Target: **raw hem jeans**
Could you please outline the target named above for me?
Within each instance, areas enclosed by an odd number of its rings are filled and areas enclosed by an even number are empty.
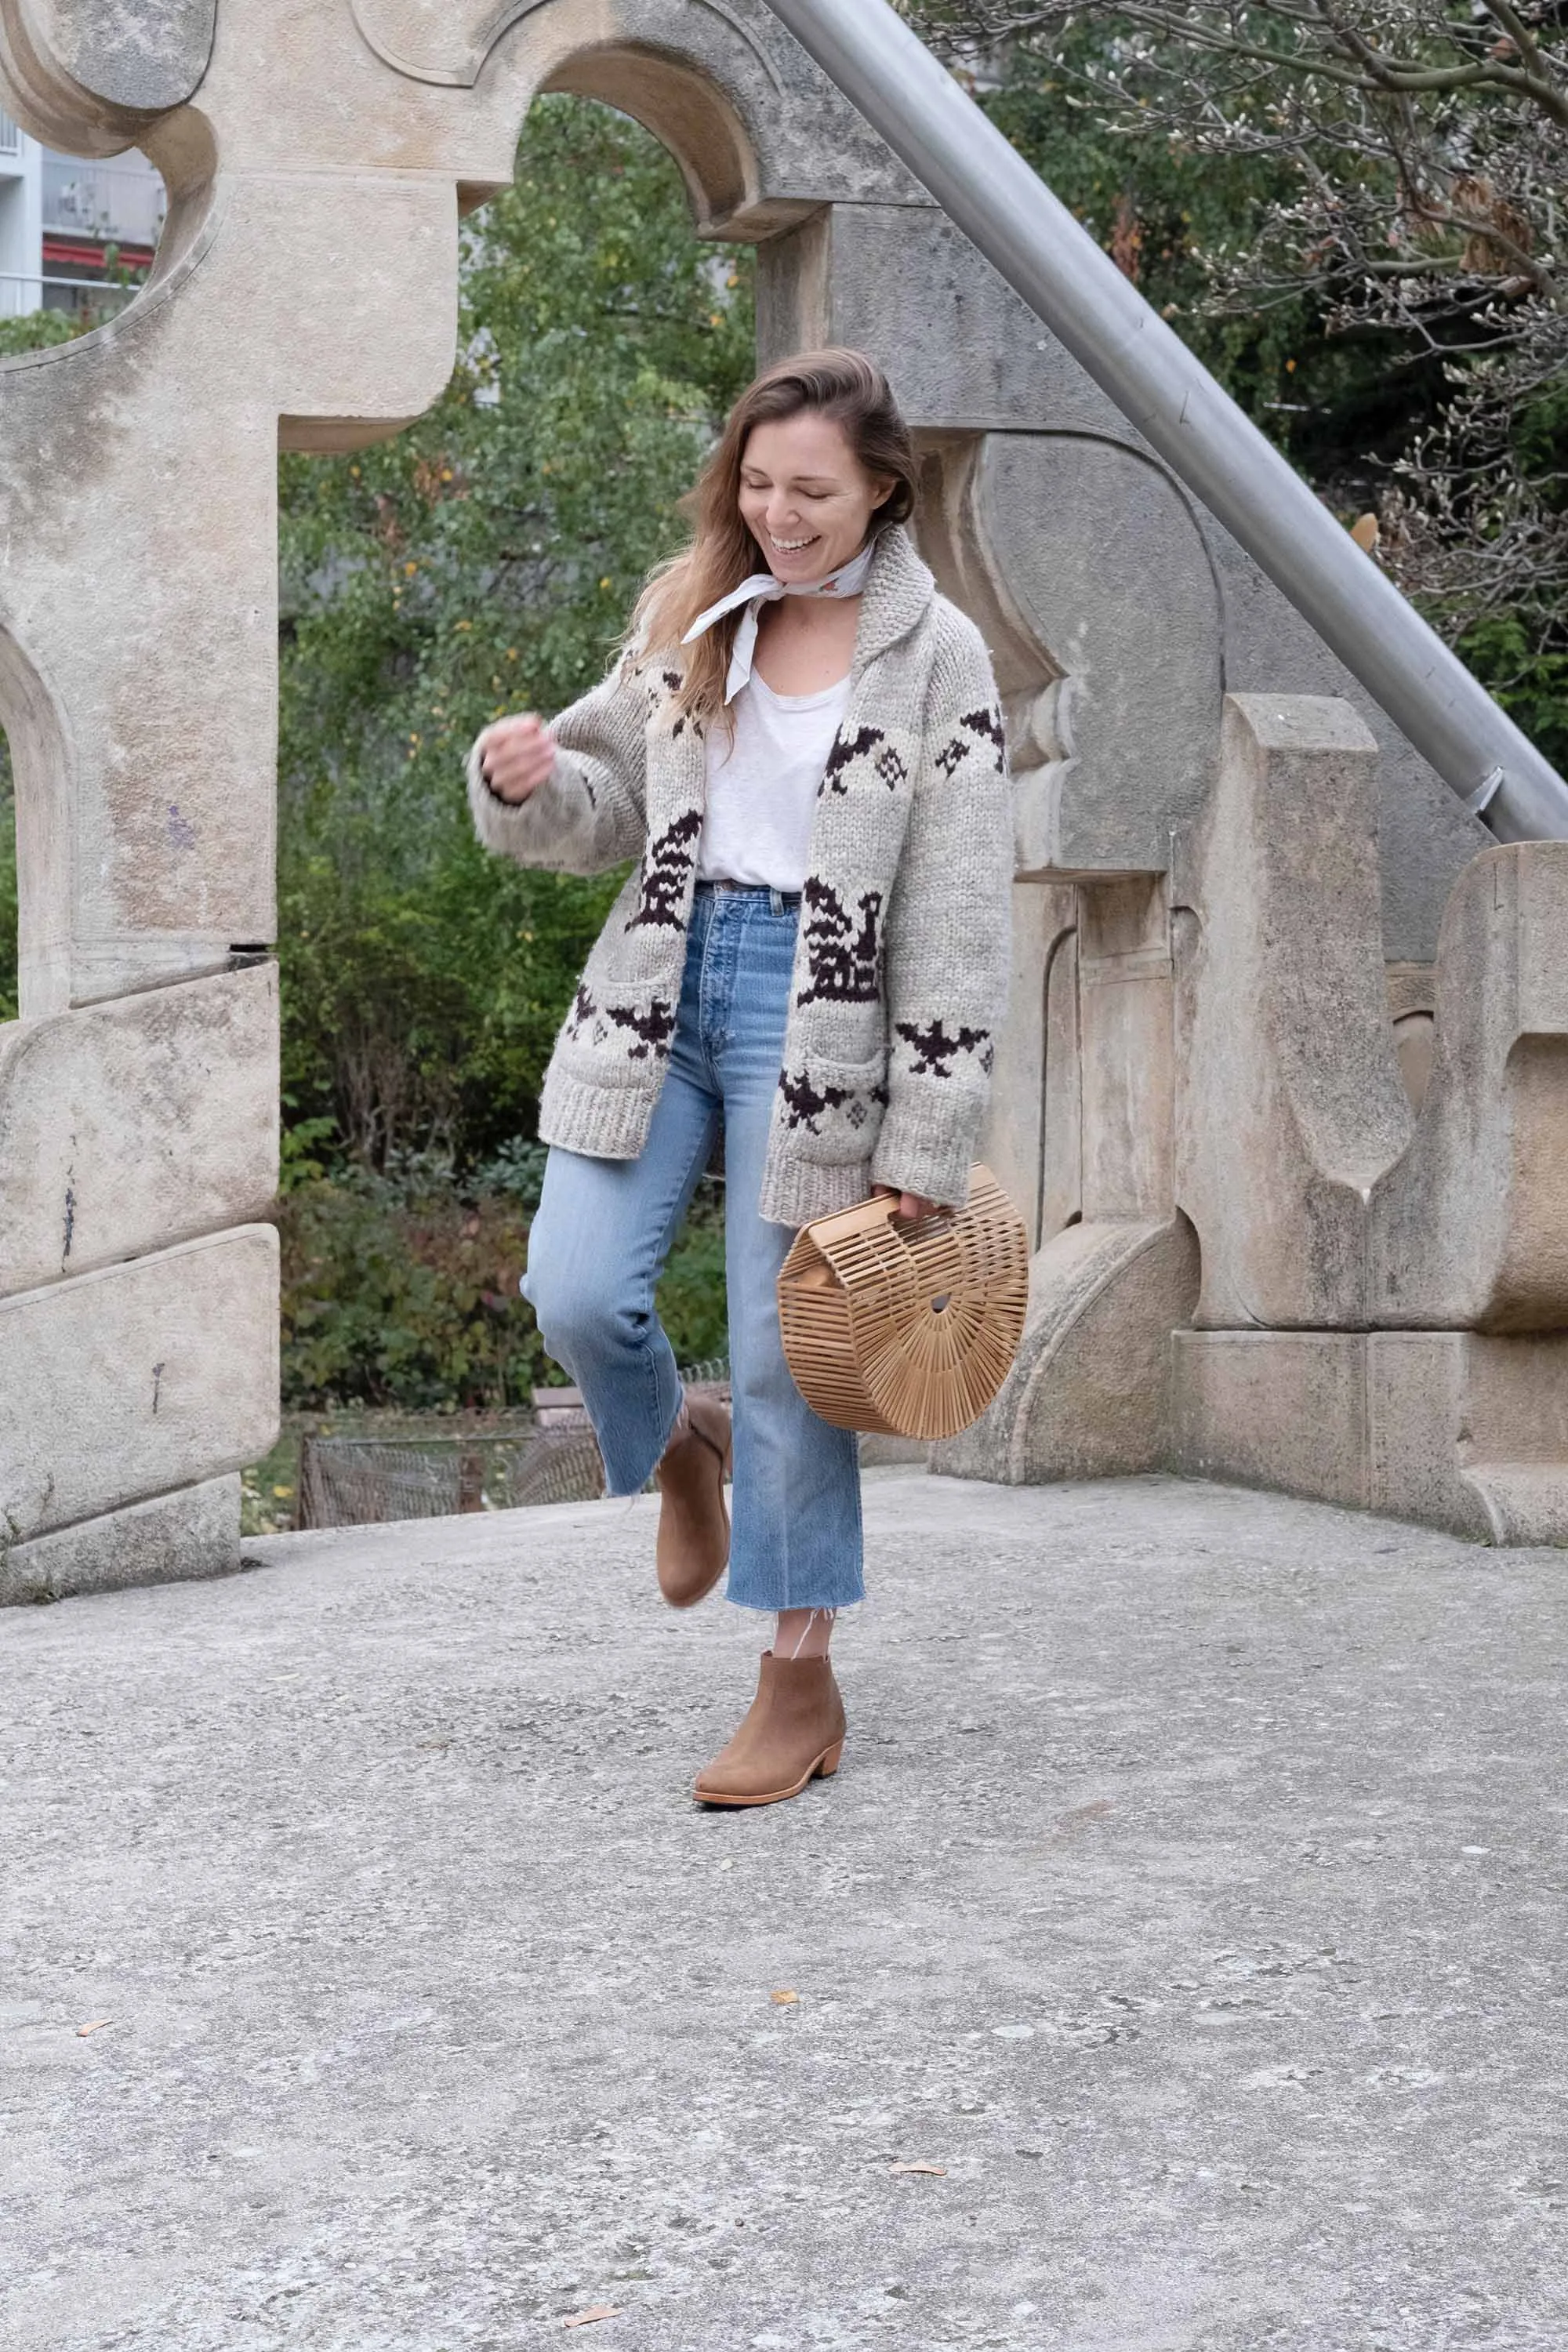
[[[795,1234],[757,1213],[789,1003],[799,908],[769,888],[697,889],[670,1060],[644,1150],[636,1160],[607,1160],[551,1148],[521,1290],[535,1308],[545,1346],[578,1383],[600,1444],[611,1495],[638,1492],[661,1456],[681,1401],[675,1356],[655,1310],[656,1284],[722,1123],[726,1182],[726,1256],[734,1448],[730,1600],[755,1611],[843,1607],[862,1598],[862,1529],[857,1437],[817,1418],[797,1391],[781,1349],[775,1278]]]

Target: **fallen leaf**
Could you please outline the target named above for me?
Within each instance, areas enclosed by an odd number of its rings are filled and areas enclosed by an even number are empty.
[[[927,2175],[936,2177],[946,2177],[947,2168],[928,2162],[912,2162],[909,2163],[896,2163],[890,2168],[892,2174]]]
[[[586,2309],[566,2317],[563,2326],[570,2329],[610,2319],[622,2315],[622,2307],[597,2305]]]
[[[774,2005],[783,2006],[796,2005],[800,1997],[795,1990],[785,1989],[777,1989],[771,1993],[771,2000]]]
[[[1115,1811],[1111,1801],[1101,1799],[1064,1813],[1058,1817],[1058,1828],[1071,1830],[1102,1820]]]
[[[77,2029],[78,2038],[86,2038],[113,2022],[107,2017],[85,2022]]]

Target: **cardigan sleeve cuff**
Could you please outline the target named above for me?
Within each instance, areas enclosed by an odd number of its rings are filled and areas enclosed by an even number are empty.
[[[527,864],[542,854],[548,854],[569,828],[559,804],[563,758],[558,751],[555,762],[543,782],[522,803],[509,803],[492,790],[481,771],[479,743],[474,743],[468,760],[468,797],[477,835],[488,849]]]
[[[870,1173],[872,1183],[884,1183],[949,1206],[962,1207],[967,1202],[978,1123],[967,1118],[956,1122],[948,1106],[932,1107],[905,1098],[893,1100],[885,1114],[873,1157]]]

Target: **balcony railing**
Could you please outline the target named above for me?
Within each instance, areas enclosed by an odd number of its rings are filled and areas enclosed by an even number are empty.
[[[45,158],[42,177],[43,225],[46,234],[71,235],[99,242],[155,247],[161,231],[165,207],[165,194],[162,181],[153,172],[61,159]]]
[[[77,312],[101,312],[106,305],[124,305],[141,289],[139,281],[123,285],[89,278],[68,278],[55,275],[0,272],[0,318],[32,314],[38,307],[41,289],[52,289],[70,296],[68,302],[51,301],[46,294],[43,307]]]
[[[18,126],[4,110],[0,109],[0,155],[17,155],[20,152],[21,134]]]

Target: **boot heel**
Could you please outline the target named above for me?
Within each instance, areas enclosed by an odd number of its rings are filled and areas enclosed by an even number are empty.
[[[843,1749],[844,1742],[842,1738],[825,1753],[817,1768],[818,1775],[825,1778],[834,1776],[838,1769]]]

